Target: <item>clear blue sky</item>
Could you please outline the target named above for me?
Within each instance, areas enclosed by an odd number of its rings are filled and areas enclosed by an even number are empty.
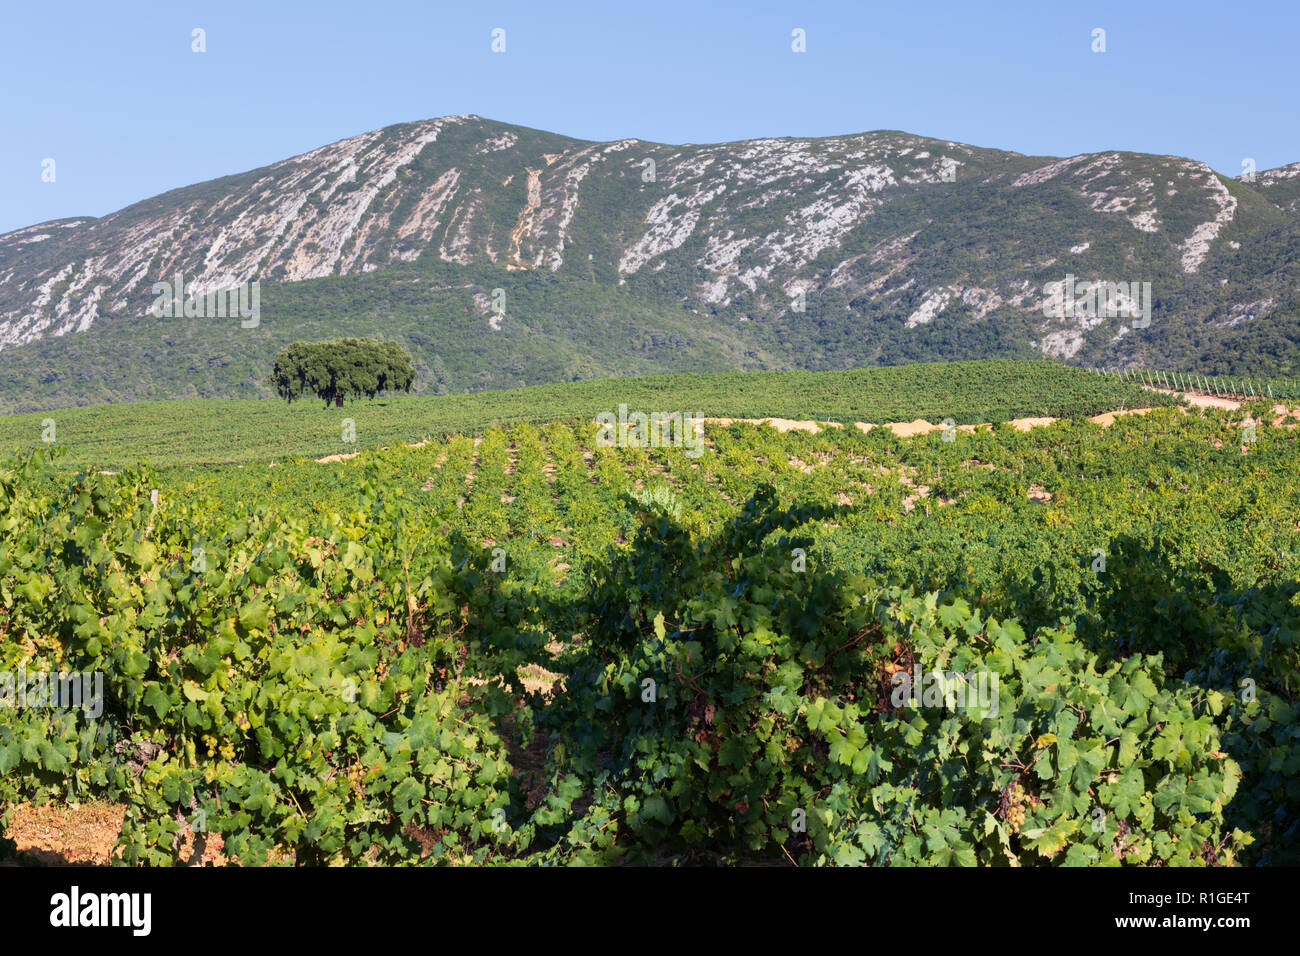
[[[1235,3],[1188,0],[1126,0],[1122,2],[937,0],[753,2],[439,2],[435,0],[212,0],[53,2],[5,0],[0,8],[0,232],[59,217],[105,214],[165,190],[261,166],[341,138],[393,123],[464,112],[593,140],[633,137],[663,142],[706,142],[779,135],[818,136],[889,128],[1033,154],[1062,155],[1112,148],[1189,156],[1235,176],[1248,156],[1262,169],[1300,160],[1299,2],[1290,0]],[[191,53],[191,29],[206,29],[207,53]],[[791,30],[806,30],[807,53],[791,52]],[[506,53],[490,51],[494,27],[506,29]],[[1107,52],[1092,53],[1092,29],[1105,28]],[[56,159],[56,182],[41,182],[42,159]]]

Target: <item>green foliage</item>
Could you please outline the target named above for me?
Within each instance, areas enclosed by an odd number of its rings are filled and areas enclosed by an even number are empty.
[[[340,440],[340,421],[333,409],[299,403],[288,408],[266,401],[187,402],[108,406],[11,416],[0,440],[0,451],[19,451],[41,438],[46,417],[56,420],[58,441],[68,446],[70,463],[115,470],[143,459],[159,466],[262,462],[298,455],[314,457],[462,433],[475,433],[493,425],[590,420],[625,403],[634,409],[725,417],[769,417],[875,422],[952,419],[959,424],[999,421],[1022,416],[1091,415],[1124,407],[1174,404],[1174,399],[1128,383],[1047,362],[990,361],[823,372],[731,373],[651,376],[622,380],[601,380],[468,395],[394,397],[356,407],[357,444],[345,447]]]
[[[375,397],[378,393],[388,391],[410,391],[416,373],[410,358],[397,343],[345,338],[339,340],[313,343],[296,342],[279,352],[271,377],[278,394],[290,402],[308,390],[326,403],[342,407],[345,398]]]
[[[706,427],[707,450],[600,446],[593,421],[518,424],[413,447],[397,445],[329,465],[299,460],[241,468],[70,474],[61,455],[18,457],[0,468],[0,669],[99,670],[105,675],[105,714],[0,710],[0,817],[17,801],[109,798],[129,807],[119,848],[124,862],[170,863],[197,819],[241,863],[720,863],[1036,865],[1222,865],[1295,863],[1300,810],[1297,692],[1300,688],[1300,492],[1293,479],[1299,433],[1262,424],[1255,442],[1240,442],[1242,412],[1168,408],[1101,426],[1076,419],[1022,433],[1005,427],[903,439],[884,429],[828,428],[816,434],[743,424]],[[938,670],[997,681],[996,713],[983,703],[896,699],[897,676]],[[675,407],[652,391],[636,399],[647,410]]]
[[[1042,629],[1029,640],[1019,626],[985,617],[960,598],[945,602],[818,569],[794,570],[790,551],[813,543],[787,533],[819,515],[817,509],[779,509],[766,488],[713,538],[698,542],[663,516],[643,524],[629,556],[597,574],[591,597],[578,608],[585,639],[574,652],[564,704],[546,719],[573,741],[556,772],[591,778],[596,797],[563,843],[585,862],[739,861],[785,855],[797,862],[932,865],[1223,863],[1248,841],[1224,828],[1223,808],[1236,792],[1242,771],[1220,748],[1222,728],[1193,688],[1165,678],[1159,657],[1130,656],[1103,662],[1067,629]],[[992,695],[948,702],[893,694],[890,674],[915,668],[996,680]]]
[[[164,516],[152,512],[144,473],[119,476],[79,475],[53,498],[7,493],[4,518],[14,531],[0,552],[6,634],[26,634],[23,644],[5,642],[5,664],[33,670],[97,672],[104,676],[104,715],[97,721],[81,710],[4,712],[0,735],[6,805],[17,794],[93,789],[125,801],[129,808],[118,848],[124,863],[163,864],[177,860],[186,827],[223,834],[227,854],[243,863],[266,863],[269,855],[303,864],[482,860],[510,849],[504,814],[510,776],[505,746],[490,719],[507,707],[491,678],[509,635],[494,623],[494,646],[482,642],[476,617],[501,597],[484,593],[496,584],[452,569],[437,530],[442,517],[419,512],[377,486],[365,489],[350,515],[312,524],[276,520],[258,510],[229,526],[210,506],[185,504]],[[31,473],[30,458],[14,474]]]

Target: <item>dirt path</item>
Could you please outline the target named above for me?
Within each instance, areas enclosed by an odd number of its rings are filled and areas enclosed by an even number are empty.
[[[741,418],[705,418],[704,423],[726,426],[736,423],[755,424],[770,424],[780,432],[799,430],[816,434],[825,427],[843,427],[840,423],[807,421],[772,418],[749,419]],[[900,437],[912,437],[943,429],[945,425],[933,423],[923,419],[918,419],[911,422],[899,422],[883,424],[856,422],[855,427],[866,433],[878,427],[885,427]],[[1011,420],[1007,424],[1018,431],[1027,432],[1033,428],[1050,425],[1059,419],[1051,417],[1030,417]],[[1121,415],[1144,414],[1154,409],[1147,408],[1109,412],[1088,419],[1104,427],[1113,424],[1116,417]],[[977,425],[956,425],[957,430],[967,433],[974,433],[979,429],[992,427],[989,422]]]
[[[350,459],[358,456],[362,452],[357,451],[349,453],[341,453],[330,455],[313,460],[317,463],[331,463]],[[425,447],[431,442],[427,439],[412,443],[403,443],[403,447],[414,449]],[[382,446],[380,450],[387,450],[389,446]],[[480,439],[476,439],[475,444],[477,445]]]
[[[1235,400],[1195,393],[1182,392],[1174,390],[1158,388],[1153,386],[1141,386],[1147,390],[1163,394],[1179,396],[1190,404],[1199,407],[1210,407],[1228,410],[1235,410],[1241,407],[1241,402]]]
[[[725,427],[735,423],[758,424],[771,424],[778,432],[785,433],[791,431],[806,431],[816,434],[826,427],[843,427],[840,423],[832,422],[818,422],[810,420],[796,420],[771,417],[757,419],[735,418],[703,418],[704,423]]]
[[[326,456],[315,460],[316,463],[331,463],[350,459],[358,456],[361,452],[356,452],[335,454]]]
[[[1178,396],[1192,406],[1230,410],[1237,410],[1242,407],[1243,401],[1198,393],[1162,389],[1151,386],[1142,386],[1148,390]],[[1292,407],[1282,404],[1275,404],[1272,408],[1272,412],[1275,417],[1273,425],[1279,427],[1288,416],[1300,417],[1300,408]],[[1288,425],[1289,429],[1295,425]]]
[[[816,434],[824,427],[842,427],[840,423],[793,420],[774,418],[747,419],[741,418],[704,418],[705,423],[726,426],[736,423],[759,424],[770,424],[781,432],[800,430]],[[866,432],[878,427],[886,427],[899,437],[912,437],[943,429],[944,425],[918,419],[913,421],[882,424],[859,422],[854,423],[859,430]],[[1239,401],[1204,395],[1147,387],[1151,391],[1180,396],[1191,406],[1227,410],[1239,410],[1243,404]],[[1088,420],[1105,428],[1111,425],[1121,416],[1146,414],[1156,409],[1150,407],[1112,411],[1092,416]],[[1059,420],[1053,417],[1029,417],[1010,420],[1007,424],[1018,431],[1027,432],[1033,428],[1047,426]],[[1300,416],[1300,409],[1278,404],[1273,407],[1274,426],[1281,426],[1288,415]],[[967,433],[973,433],[980,429],[992,427],[989,422],[977,425],[958,425],[957,430]]]

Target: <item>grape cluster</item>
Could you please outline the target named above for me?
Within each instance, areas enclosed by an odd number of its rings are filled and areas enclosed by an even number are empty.
[[[1024,823],[1026,815],[1026,793],[1018,780],[1011,782],[1003,792],[1000,803],[1000,813],[1007,825],[1008,829],[1012,834],[1017,833]]]
[[[364,789],[361,782],[366,772],[359,761],[350,765],[346,771],[348,780],[353,790],[358,797],[364,797]]]
[[[201,739],[207,748],[207,756],[211,758],[219,754],[222,759],[226,761],[232,761],[235,756],[233,745],[228,742],[218,741],[212,734],[202,734]]]

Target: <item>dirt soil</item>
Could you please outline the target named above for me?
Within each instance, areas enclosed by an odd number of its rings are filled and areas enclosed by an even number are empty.
[[[15,807],[14,818],[6,835],[16,842],[19,851],[28,855],[45,865],[82,865],[105,866],[109,864],[111,851],[117,840],[125,812],[125,806],[99,802],[65,806],[24,804]]]
[[[771,425],[779,432],[783,433],[791,431],[807,431],[814,434],[818,433],[825,427],[842,427],[839,423],[793,420],[778,418],[747,419],[743,418],[706,418],[702,420],[707,424],[713,424],[725,427],[735,423],[761,424],[766,423]]]

